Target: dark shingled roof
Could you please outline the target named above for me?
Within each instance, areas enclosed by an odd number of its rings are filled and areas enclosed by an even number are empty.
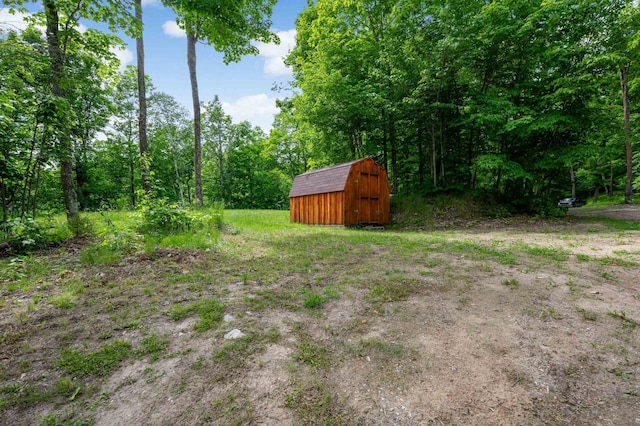
[[[357,160],[341,164],[334,166],[315,170],[296,176],[293,182],[289,197],[295,197],[308,195],[335,192],[344,190],[349,173],[352,165],[363,160]]]

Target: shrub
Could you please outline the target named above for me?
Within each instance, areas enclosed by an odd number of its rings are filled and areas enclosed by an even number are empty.
[[[177,204],[167,202],[165,198],[154,199],[146,196],[140,204],[138,212],[138,223],[137,230],[144,234],[155,234],[164,235],[179,232],[183,232],[191,229],[194,221],[193,217],[190,216],[186,210]]]
[[[29,218],[22,220],[16,218],[0,224],[0,244],[4,245],[5,250],[20,253],[24,253],[35,249],[44,247],[53,242],[53,238],[49,234],[49,228]]]

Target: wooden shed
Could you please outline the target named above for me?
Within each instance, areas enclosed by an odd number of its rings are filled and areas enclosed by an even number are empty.
[[[290,200],[290,221],[298,223],[332,225],[388,224],[390,220],[390,190],[385,169],[371,158],[365,158],[358,160],[308,172],[295,177],[289,196]]]

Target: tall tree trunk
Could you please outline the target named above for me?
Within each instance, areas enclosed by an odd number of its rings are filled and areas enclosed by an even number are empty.
[[[630,109],[628,93],[628,75],[629,63],[620,68],[620,80],[622,91],[622,98],[624,114],[624,131],[626,154],[626,175],[625,198],[625,203],[631,204],[633,192],[632,185],[632,164],[633,166],[632,155],[631,135],[630,126]]]
[[[431,155],[430,164],[432,181],[434,188],[437,188],[437,152],[435,132],[435,126],[433,123],[431,126]]]
[[[173,161],[174,159],[174,166],[179,192],[181,203],[184,207],[185,202],[184,201],[184,195],[183,188],[178,168],[177,161],[176,157],[174,155]]]
[[[612,197],[613,195],[614,173],[614,168],[613,161],[610,161],[609,180],[609,184],[608,188],[609,188],[607,196]]]
[[[422,192],[424,189],[425,166],[424,168],[425,161],[424,150],[424,129],[420,120],[418,123],[418,176],[419,190]]]
[[[395,129],[395,123],[393,113],[389,113],[389,137],[391,148],[391,165],[393,177],[392,191],[394,195],[398,195],[398,184],[397,161],[397,145]]]
[[[571,162],[570,167],[571,187],[571,196],[576,199],[576,174],[572,163]]]
[[[442,112],[440,114],[440,127],[439,131],[440,153],[439,157],[440,159],[440,174],[443,185],[445,182],[445,164],[444,159],[445,161],[444,154],[445,150],[444,149],[444,118]]]
[[[196,69],[196,47],[197,37],[191,31],[187,31],[187,38],[188,44],[187,55],[188,65],[192,91],[193,106],[194,114],[194,164],[195,186],[195,193],[196,203],[198,207],[202,207],[203,203],[201,168],[201,120],[200,105]]]
[[[7,222],[8,218],[8,207],[7,200],[6,185],[4,181],[0,175],[0,195],[2,207],[2,223]]]
[[[218,154],[219,177],[220,187],[220,192],[223,204],[225,201],[225,193],[224,188],[225,190],[224,177],[223,166],[224,166],[223,162],[224,158],[223,159],[224,153],[220,151]],[[220,141],[221,145],[222,141]]]
[[[135,185],[134,163],[130,158],[129,165],[129,189],[130,194],[131,208],[134,209],[136,208]]]
[[[40,160],[37,161],[36,180],[35,191],[33,197],[33,207],[32,216],[35,221],[36,218],[37,207],[38,197],[38,191],[40,187],[41,175],[41,171]]]
[[[146,194],[150,193],[148,148],[147,137],[147,108],[146,93],[145,70],[144,64],[145,60],[143,34],[142,7],[141,0],[136,0],[135,8],[136,12],[136,19],[140,24],[141,28],[139,37],[136,40],[137,64],[138,97],[139,105],[138,123],[139,137],[139,145],[141,169],[141,185]]]
[[[62,128],[58,130],[61,182],[66,215],[68,224],[75,225],[79,217],[77,198],[74,185],[73,170],[73,144],[68,132],[68,120],[62,105],[66,99],[66,94],[61,85],[64,75],[63,65],[64,59],[64,54],[60,44],[59,33],[59,18],[55,0],[43,0],[43,5],[46,15],[46,33],[48,52],[51,62],[50,82],[52,93],[57,100],[57,118]]]
[[[383,166],[386,172],[388,172],[389,168],[388,159],[388,154],[387,131],[387,126],[383,124],[383,138],[382,142],[383,158]],[[382,117],[382,121],[384,124],[385,120],[385,111],[383,108],[381,112]]]
[[[29,199],[31,189],[31,182],[33,178],[33,173],[31,169],[31,164],[34,156],[37,133],[38,125],[36,121],[31,139],[32,141],[29,156],[26,163],[25,168],[24,178],[21,202],[21,208],[20,217],[23,221],[25,216],[28,208],[27,206]],[[45,132],[43,132],[43,143],[44,139]]]

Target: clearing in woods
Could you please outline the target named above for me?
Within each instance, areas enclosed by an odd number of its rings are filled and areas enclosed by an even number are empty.
[[[432,231],[397,228],[384,232],[288,224],[288,212],[226,211],[232,229],[222,233],[216,247],[210,250],[154,249],[118,257],[101,256],[87,241],[25,257],[0,260],[0,423],[16,425],[199,425],[299,425],[423,425],[432,424],[463,425],[640,425],[640,222],[575,217],[573,209],[567,218],[552,220],[483,221],[470,228]],[[233,328],[245,334],[238,339],[224,339]]]

